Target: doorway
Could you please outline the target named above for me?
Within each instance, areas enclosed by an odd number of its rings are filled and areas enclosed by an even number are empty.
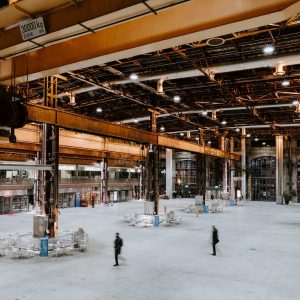
[[[257,201],[276,201],[276,162],[275,157],[271,156],[263,156],[255,159],[251,160],[251,182],[252,196],[252,200]]]

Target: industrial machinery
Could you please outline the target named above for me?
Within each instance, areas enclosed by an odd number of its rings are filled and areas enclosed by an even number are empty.
[[[1,104],[0,117],[0,142],[5,143],[7,142],[16,143],[16,137],[14,133],[14,129],[23,127],[27,121],[27,115],[28,115],[26,107],[18,97],[12,93],[8,92],[1,88],[0,89],[0,100]]]

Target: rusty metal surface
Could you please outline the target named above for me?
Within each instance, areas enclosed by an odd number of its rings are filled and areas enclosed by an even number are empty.
[[[25,143],[19,142],[15,144],[11,143],[4,144],[0,144],[0,150],[5,149],[6,151],[10,151],[17,152],[24,151],[32,153],[36,153],[36,152],[41,150],[41,146],[39,144],[31,143]]]
[[[98,134],[104,136],[114,137],[126,140],[130,140],[138,142],[144,142],[156,144],[157,142],[157,135],[152,133],[139,130],[98,120],[67,112],[29,104],[28,106],[28,118],[30,121],[37,122],[53,124],[57,124],[61,127],[71,129],[75,129],[79,131]]]
[[[36,15],[62,5],[69,3],[69,0],[53,0],[49,1],[39,0],[19,0],[12,4],[1,9],[0,10],[0,28],[3,28],[12,24],[14,24],[29,17],[30,16],[34,17]]]
[[[98,31],[56,44],[50,46],[45,48],[30,52],[26,55],[21,55],[14,58],[16,63],[15,77],[25,76],[29,72],[29,79],[31,74],[35,74],[36,78],[46,76],[46,71],[53,74],[76,69],[106,62],[111,60],[110,55],[117,53],[123,53],[123,57],[126,57],[138,54],[136,50],[130,53],[126,51],[147,45],[151,45],[191,34],[226,25],[256,17],[277,12],[298,1],[296,0],[276,0],[254,1],[242,0],[244,1],[227,0],[225,5],[220,5],[220,0],[211,0],[209,1],[192,1],[180,6],[162,11],[157,15],[150,15]],[[0,82],[11,79],[13,75],[12,59],[0,63]],[[247,22],[248,29],[257,26],[254,21]],[[234,28],[229,26],[227,34],[238,30],[240,28]],[[169,47],[179,44],[173,41],[173,45],[169,44],[160,47]],[[211,33],[211,36],[216,36],[217,32]],[[119,54],[118,58],[122,58]],[[98,61],[94,61],[97,57]]]
[[[29,160],[30,158],[30,154],[24,153],[1,153],[0,151],[0,161],[20,161],[24,162]]]
[[[51,11],[44,16],[44,18],[47,22],[47,34],[53,33],[58,31],[98,17],[105,15],[141,2],[138,0],[132,0],[120,1],[116,0],[104,1],[99,5],[98,1],[92,0],[84,0],[75,5],[65,6],[58,10]],[[16,9],[14,5],[0,10],[0,29],[27,16],[19,10]],[[4,49],[19,44],[23,42],[19,27],[15,27],[3,32],[0,41],[0,49]],[[25,2],[28,2],[26,9],[30,12],[36,13],[37,9],[45,9],[45,7],[39,8],[39,4],[48,5],[47,11],[55,6],[71,3],[69,0],[60,0],[56,3],[52,1],[36,0],[25,0],[27,1],[18,2],[18,7],[25,6]],[[81,29],[85,32],[85,28]]]
[[[240,159],[240,155],[235,154],[222,151],[221,150],[196,144],[181,140],[174,139],[163,136],[158,136],[158,142],[160,146],[163,146],[168,148],[179,149],[195,153],[198,153],[213,156],[224,158],[227,158],[235,160],[239,160]]]
[[[99,135],[113,137],[126,140],[131,140],[137,142],[151,144],[157,144],[161,146],[177,149],[198,153],[203,153],[209,155],[226,158],[239,159],[239,155],[231,154],[218,149],[208,148],[184,141],[180,141],[176,139],[158,135],[153,133],[139,130],[94,119],[62,111],[40,106],[28,104],[27,106],[28,110],[28,118],[30,121],[43,123],[56,124],[61,127],[84,132],[97,134]]]

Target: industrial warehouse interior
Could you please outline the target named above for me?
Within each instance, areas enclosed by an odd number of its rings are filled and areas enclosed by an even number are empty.
[[[300,0],[147,0],[102,0],[11,0],[0,2],[0,269],[0,298],[5,300],[36,299],[194,299],[279,299],[299,299],[300,288],[297,279],[300,262],[297,252],[300,243]]]

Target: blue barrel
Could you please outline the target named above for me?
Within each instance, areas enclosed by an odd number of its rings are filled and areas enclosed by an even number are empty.
[[[209,213],[209,206],[207,205],[203,205],[203,212],[205,213]]]
[[[75,198],[75,207],[81,207],[81,195],[78,193],[76,193]]]
[[[159,215],[154,215],[154,226],[159,226]]]
[[[232,206],[236,205],[236,201],[234,200],[230,200],[230,206]]]
[[[40,238],[40,255],[41,257],[45,257],[48,256],[48,237],[42,237],[44,238]]]

